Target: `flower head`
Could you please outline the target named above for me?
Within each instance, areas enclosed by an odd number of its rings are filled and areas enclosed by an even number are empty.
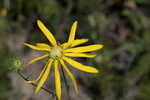
[[[23,64],[24,64],[22,59],[19,57],[13,56],[15,57],[10,57],[9,61],[10,63],[10,69],[11,69],[17,72],[17,71],[22,70],[23,70]]]
[[[46,80],[50,72],[51,66],[53,64],[54,64],[55,74],[55,79],[56,93],[59,100],[61,100],[61,87],[60,74],[58,66],[58,63],[60,63],[67,73],[73,82],[76,93],[78,93],[77,85],[76,81],[74,77],[70,71],[67,67],[65,63],[66,62],[73,66],[73,67],[82,71],[88,72],[91,73],[98,73],[98,71],[96,68],[89,66],[84,65],[70,58],[71,57],[83,57],[92,58],[96,56],[95,54],[88,54],[87,52],[95,51],[102,48],[104,46],[100,44],[77,47],[76,46],[84,43],[88,41],[88,39],[75,39],[75,34],[77,26],[77,21],[74,22],[71,29],[69,39],[67,42],[60,45],[58,45],[53,35],[52,34],[39,19],[37,22],[38,26],[47,38],[51,44],[52,45],[50,45],[43,43],[37,43],[36,45],[32,45],[25,43],[23,44],[35,50],[44,51],[48,52],[44,55],[36,58],[30,61],[27,65],[29,65],[36,61],[49,57],[48,63],[43,67],[43,69],[40,74],[36,80],[28,81],[25,82],[28,83],[33,83],[38,81],[39,80],[40,80],[37,87],[35,91],[36,94],[42,86]]]

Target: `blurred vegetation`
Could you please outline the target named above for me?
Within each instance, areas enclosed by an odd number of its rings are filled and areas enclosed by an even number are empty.
[[[10,58],[10,54],[8,48],[9,47],[5,44],[4,43],[2,48],[0,48],[0,53],[1,51],[0,56],[0,62],[1,60],[0,69],[1,67],[0,74],[0,91],[1,95],[0,96],[0,100],[7,100],[8,95],[7,94],[8,92],[11,88],[10,80],[7,74],[8,74],[9,68],[9,63],[8,63]]]
[[[37,27],[36,22],[37,19],[41,19],[53,33],[59,42],[64,42],[68,37],[70,27],[75,20],[79,21],[76,38],[89,38],[89,43],[99,43],[104,44],[104,48],[98,52],[98,56],[94,59],[82,59],[87,61],[88,64],[97,67],[101,71],[99,75],[95,75],[96,79],[89,79],[90,81],[87,85],[86,82],[81,82],[80,77],[78,79],[78,83],[82,85],[86,89],[86,93],[90,95],[92,100],[150,100],[150,45],[150,4],[149,0],[41,0],[0,0],[0,7],[1,11],[0,18],[0,62],[1,60],[0,69],[0,93],[5,94],[5,95],[0,94],[0,100],[6,100],[6,96],[6,92],[10,89],[10,81],[7,77],[8,69],[9,66],[7,62],[10,55],[11,55],[9,51],[11,47],[3,44],[8,42],[8,37],[18,37],[15,39],[19,39],[19,36],[25,37],[24,41],[41,42],[47,42],[46,38],[43,35]],[[7,9],[7,13],[5,16],[2,12],[3,8]],[[16,49],[14,51],[10,51],[17,55]],[[16,43],[12,44],[15,47]],[[21,34],[27,34],[24,36]],[[25,55],[21,53],[20,55]]]

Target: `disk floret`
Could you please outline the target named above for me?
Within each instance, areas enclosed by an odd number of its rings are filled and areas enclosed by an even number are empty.
[[[50,57],[54,58],[54,59],[62,57],[62,48],[59,46],[55,47],[53,47],[50,52]]]

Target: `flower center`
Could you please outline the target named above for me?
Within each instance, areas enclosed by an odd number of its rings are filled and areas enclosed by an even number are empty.
[[[57,47],[53,47],[50,52],[50,56],[55,59],[58,58],[60,58],[62,55],[62,48],[58,46]]]

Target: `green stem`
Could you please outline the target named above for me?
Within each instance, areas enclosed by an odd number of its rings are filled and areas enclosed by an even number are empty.
[[[68,100],[72,100],[70,98],[70,93],[69,88],[70,88],[67,82],[66,75],[65,77],[64,69],[61,67],[62,72],[64,81],[66,88],[68,96]]]
[[[19,76],[23,78],[25,81],[29,81],[29,79],[24,76],[20,70],[17,71],[17,72]],[[55,95],[55,92],[51,90],[47,89],[43,87],[40,88],[42,89],[50,94]],[[34,86],[37,87],[37,84],[33,83],[30,84]]]

